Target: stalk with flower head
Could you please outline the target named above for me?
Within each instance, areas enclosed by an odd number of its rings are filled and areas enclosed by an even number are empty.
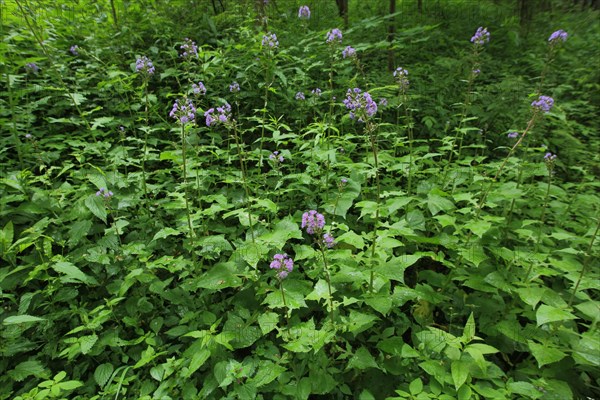
[[[348,110],[350,118],[357,121],[365,124],[364,132],[369,136],[369,140],[374,163],[376,190],[376,201],[377,205],[373,232],[373,236],[371,260],[374,261],[375,257],[378,223],[379,225],[379,217],[381,198],[381,188],[379,171],[377,137],[376,130],[377,126],[372,120],[378,109],[377,103],[372,98],[368,92],[364,92],[358,87],[353,89],[348,89],[346,98],[343,102]],[[373,291],[374,270],[371,271],[369,287]]]
[[[294,262],[292,258],[285,253],[279,253],[274,255],[273,260],[270,264],[270,269],[277,271],[276,276],[279,282],[279,287],[281,292],[283,304],[286,309],[287,309],[285,315],[288,322],[288,330],[289,328],[289,315],[290,309],[288,309],[287,304],[285,298],[285,294],[283,286],[283,282],[294,269]]]
[[[399,94],[404,111],[404,113],[408,135],[409,155],[408,177],[407,188],[407,193],[410,197],[412,190],[412,186],[413,142],[413,125],[412,116],[408,104],[408,91],[410,83],[408,76],[408,71],[402,67],[398,67],[393,74],[398,86]],[[397,112],[396,116],[397,122],[398,125],[399,115]]]
[[[326,254],[326,250],[335,246],[335,240],[331,233],[324,231],[325,224],[325,217],[315,210],[310,210],[302,215],[301,229],[305,229],[306,233],[312,236],[323,258],[326,282],[328,286],[329,308],[332,327],[334,326],[334,310],[332,293],[330,272],[328,266]]]
[[[187,219],[190,237],[192,243],[191,250],[195,261],[195,252],[193,251],[195,238],[193,226],[191,219],[191,214],[187,189],[187,175],[186,152],[186,138],[185,127],[195,122],[196,109],[190,98],[182,98],[176,100],[171,111],[170,111],[169,116],[177,120],[180,125],[181,129],[182,160],[183,174],[184,198],[185,202]]]
[[[147,143],[149,124],[149,100],[148,85],[150,77],[155,73],[155,68],[151,60],[147,56],[142,56],[136,60],[136,66],[135,64],[136,71],[142,78],[142,89],[144,94],[145,106],[144,117],[145,115],[144,140],[144,148],[141,163],[143,188],[145,201],[148,202],[148,196],[146,172],[145,164],[147,155]]]

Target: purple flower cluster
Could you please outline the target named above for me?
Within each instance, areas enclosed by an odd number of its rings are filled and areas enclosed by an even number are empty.
[[[278,271],[277,276],[280,280],[285,279],[289,273],[293,271],[293,265],[294,267],[293,259],[285,253],[280,254],[274,254],[273,260],[270,264],[270,268]]]
[[[184,43],[179,47],[184,51],[181,55],[182,58],[194,57],[198,55],[198,48],[195,42],[188,38],[184,38]]]
[[[520,133],[512,131],[514,132],[509,132],[507,136],[509,138],[514,139],[520,136],[519,135],[519,134]]]
[[[558,44],[561,41],[565,43],[568,37],[568,33],[561,29],[552,33],[548,40],[548,42],[552,45]]]
[[[542,111],[545,113],[549,112],[553,106],[554,102],[553,98],[546,96],[540,95],[538,99],[532,102],[531,105],[534,109]]]
[[[332,44],[338,43],[342,44],[342,33],[339,29],[335,28],[327,33],[326,38],[326,43],[334,43]]]
[[[39,72],[40,68],[34,63],[27,63],[25,66],[26,69],[30,72],[32,72],[36,74]]]
[[[481,70],[477,68],[478,69],[473,69],[472,72],[473,76],[478,76],[481,72]]]
[[[206,118],[206,125],[209,127],[216,123],[221,123],[226,124],[231,118],[231,107],[227,102],[222,106],[216,108],[216,115],[215,113],[215,109],[211,108],[204,113],[204,115]]]
[[[311,13],[309,7],[305,5],[304,5],[300,7],[298,13],[298,18],[305,19],[309,19],[311,15]]]
[[[196,109],[191,100],[187,98],[177,99],[173,106],[172,110],[170,111],[169,116],[174,118],[178,120],[181,124],[185,124],[189,122],[193,122],[195,119]]]
[[[321,232],[325,224],[325,219],[323,215],[319,213],[315,210],[311,210],[306,212],[302,215],[302,219],[301,228],[306,228],[306,232],[311,235]]]
[[[398,67],[394,72],[393,75],[395,78],[400,88],[403,92],[407,90],[409,86],[410,82],[408,79],[408,71],[402,67]]]
[[[487,30],[487,28],[479,27],[474,35],[471,39],[472,40],[469,40],[477,46],[482,46],[490,40],[490,34]]]
[[[280,152],[279,151],[275,151],[269,155],[269,159],[275,162],[279,162],[280,163],[284,162],[284,157],[278,153]]]
[[[233,82],[229,87],[229,91],[233,93],[241,92],[240,91],[240,87],[238,83],[237,82]]]
[[[327,248],[331,248],[334,247],[335,243],[334,237],[330,234],[329,233],[325,233],[323,236],[323,243]]]
[[[205,95],[207,91],[203,82],[199,82],[198,84],[192,84],[192,88],[194,95]]]
[[[79,55],[78,50],[78,45],[72,45],[69,50],[72,54],[72,55],[76,56]]]
[[[279,45],[276,34],[272,33],[267,33],[269,34],[264,35],[262,41],[262,46],[264,47],[268,47],[274,49],[276,49]]]
[[[150,75],[154,74],[155,70],[155,66],[154,68],[152,61],[148,58],[149,57],[143,56],[142,57],[136,60],[136,71],[141,73],[144,74]]]
[[[351,58],[356,56],[356,51],[353,47],[349,46],[347,46],[342,52],[342,57],[345,58]]]
[[[388,100],[385,98],[380,98],[379,102],[379,106],[384,107],[386,107],[388,104]]]
[[[557,155],[555,154],[550,153],[552,152],[547,152],[544,157],[544,161],[549,163],[554,162],[557,157]]]
[[[358,88],[348,89],[346,99],[343,101],[347,109],[350,109],[350,119],[356,119],[360,122],[364,122],[375,114],[378,108],[377,103],[373,100],[368,92],[363,92]]]
[[[321,96],[322,92],[320,88],[316,88],[312,90],[311,89],[311,93],[316,96],[319,97]]]
[[[295,96],[296,101],[297,100],[301,100],[301,101],[305,100],[305,96],[303,92],[297,92]]]
[[[113,192],[108,190],[107,189],[102,187],[97,191],[95,195],[99,197],[103,197],[107,199],[111,198],[113,196]]]

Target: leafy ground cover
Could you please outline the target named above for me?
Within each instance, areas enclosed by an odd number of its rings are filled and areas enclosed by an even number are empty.
[[[600,226],[599,137],[598,13],[558,2],[554,10],[541,12],[525,27],[517,21],[511,2],[438,2],[419,11],[416,2],[400,1],[396,14],[386,15],[384,1],[351,6],[349,29],[343,29],[333,1],[265,2],[119,3],[44,4],[20,1],[2,5],[0,144],[0,399],[255,399],[580,399],[600,396],[598,232]],[[390,20],[396,25],[393,43],[386,40]]]

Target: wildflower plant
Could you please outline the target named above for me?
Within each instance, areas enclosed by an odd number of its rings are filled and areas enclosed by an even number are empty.
[[[305,5],[304,5],[300,7],[298,11],[298,18],[303,19],[310,19],[311,13],[309,7]]]

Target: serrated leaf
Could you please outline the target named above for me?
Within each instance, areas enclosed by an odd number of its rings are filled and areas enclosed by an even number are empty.
[[[105,223],[107,223],[107,214],[105,202],[103,196],[98,196],[92,195],[85,198],[85,205],[92,213],[94,215]]]
[[[423,383],[421,379],[419,378],[415,378],[409,385],[409,390],[411,395],[415,396],[423,391]]]
[[[532,354],[538,363],[539,368],[545,365],[553,363],[559,361],[567,355],[565,353],[557,349],[542,345],[529,340],[528,343],[529,348]]]
[[[8,317],[3,320],[3,325],[11,325],[15,324],[28,323],[45,321],[45,319],[43,318],[33,316],[25,314],[21,315],[13,316]]]
[[[114,369],[113,365],[109,363],[100,364],[96,369],[94,373],[94,378],[97,384],[102,388],[106,385],[113,373]]]
[[[361,346],[350,359],[350,360],[345,370],[353,369],[364,370],[370,368],[379,368],[375,360],[367,348]]]
[[[469,375],[469,369],[470,363],[460,360],[456,360],[451,362],[451,371],[452,377],[456,390],[458,391],[460,387],[464,384],[466,380]]]
[[[270,383],[282,374],[285,370],[285,368],[270,361],[263,360],[260,364],[259,368],[256,374],[252,379],[252,381],[256,387],[260,387],[266,385]]]
[[[473,221],[466,224],[465,227],[466,228],[470,230],[477,236],[481,238],[492,226],[491,222],[479,220],[477,221]]]
[[[577,317],[572,314],[568,311],[542,304],[536,312],[536,316],[537,326],[540,326],[546,323],[560,321],[576,319]]]
[[[473,312],[471,312],[463,330],[462,338],[463,342],[464,343],[468,343],[473,340],[475,336],[476,328]],[[458,386],[456,389],[458,390]]]
[[[63,261],[61,261],[52,265],[52,267],[56,272],[64,274],[68,280],[75,281],[79,281],[88,284],[97,284],[97,282],[94,278],[89,276],[84,273],[72,263]]]
[[[178,235],[182,233],[180,230],[175,229],[168,227],[160,229],[157,233],[156,233],[151,241],[151,242],[155,241],[159,239],[163,239],[170,236],[174,235]]]
[[[79,340],[82,354],[87,354],[98,340],[98,336],[95,334],[91,334],[93,335],[84,336],[80,337]]]
[[[44,367],[39,361],[35,360],[31,360],[22,362],[16,365],[14,369],[8,372],[8,375],[13,379],[18,382],[22,381],[26,378],[30,376],[34,376],[39,377],[44,373]]]
[[[259,314],[258,319],[259,326],[264,336],[265,335],[270,332],[276,328],[279,321],[279,316],[277,313],[269,312]]]
[[[437,215],[441,211],[448,211],[454,208],[453,202],[446,198],[439,195],[429,193],[427,203],[428,208],[433,216]]]
[[[315,285],[314,289],[311,293],[307,295],[305,299],[308,300],[314,300],[318,301],[322,299],[328,299],[329,297],[328,289],[328,285],[326,281],[322,279],[319,279]],[[335,291],[334,289],[333,292]]]
[[[217,290],[232,287],[237,287],[241,285],[241,279],[235,275],[235,267],[233,263],[220,263],[212,266],[210,270],[198,279],[196,281],[197,287],[206,289]]]
[[[204,348],[199,351],[194,353],[190,362],[187,372],[181,375],[185,379],[189,378],[195,371],[196,371],[209,359],[211,354],[209,349]]]

